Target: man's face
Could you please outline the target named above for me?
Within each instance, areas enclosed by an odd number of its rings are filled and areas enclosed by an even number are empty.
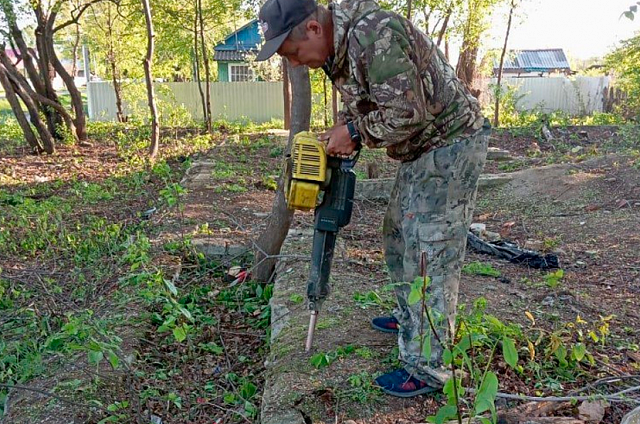
[[[322,67],[330,54],[332,41],[331,41],[322,27],[317,21],[309,21],[307,24],[306,39],[302,40],[291,40],[289,36],[283,43],[277,52],[281,56],[287,59],[293,68],[301,65],[305,65],[313,69]]]

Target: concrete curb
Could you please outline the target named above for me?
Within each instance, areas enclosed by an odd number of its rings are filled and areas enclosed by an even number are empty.
[[[382,178],[380,179],[358,180],[356,184],[356,190],[355,197],[359,200],[384,201],[388,201],[396,178]],[[485,174],[481,175],[478,184],[478,190],[481,191],[498,187],[508,183],[512,180],[513,176],[507,173],[499,174]]]

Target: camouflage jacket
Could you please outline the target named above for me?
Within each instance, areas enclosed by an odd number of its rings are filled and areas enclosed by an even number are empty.
[[[409,161],[434,148],[450,144],[457,138],[471,135],[481,129],[484,121],[477,101],[457,78],[453,69],[431,39],[398,14],[382,10],[374,0],[344,0],[339,4],[329,5],[333,15],[335,55],[327,62],[324,69],[339,91],[344,105],[340,116],[355,123],[368,147],[386,147],[389,156],[402,161]]]

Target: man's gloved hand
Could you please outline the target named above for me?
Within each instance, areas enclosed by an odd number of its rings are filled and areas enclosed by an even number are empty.
[[[342,123],[338,123],[337,125],[319,136],[319,140],[327,143],[326,153],[331,156],[335,156],[348,159],[355,150],[357,146],[356,142],[352,141],[346,124]]]

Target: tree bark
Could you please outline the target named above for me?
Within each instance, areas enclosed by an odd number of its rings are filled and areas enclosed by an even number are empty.
[[[211,93],[211,84],[209,60],[205,41],[204,22],[202,8],[202,0],[196,0],[198,5],[199,12],[199,16],[200,38],[203,62],[205,69],[205,96],[207,115],[206,126],[208,134],[212,132]]]
[[[267,282],[272,279],[277,260],[273,258],[266,259],[265,255],[272,256],[279,254],[283,243],[288,233],[293,217],[294,211],[287,209],[284,193],[284,176],[280,178],[271,213],[267,222],[266,230],[261,234],[256,242],[256,266],[253,273],[254,277],[257,281]],[[291,111],[292,115],[291,128],[286,153],[290,152],[294,135],[301,131],[309,130],[311,111],[311,92],[308,67],[304,66],[299,66],[288,70],[292,86],[293,98]]]
[[[151,115],[151,125],[152,133],[150,143],[149,152],[151,159],[155,159],[159,148],[159,124],[153,84],[152,67],[152,63],[154,52],[154,37],[155,37],[149,0],[142,0],[142,4],[145,16],[146,28],[148,41],[147,46],[147,51],[144,63],[144,68],[148,102]]]
[[[500,101],[502,93],[502,89],[501,85],[503,72],[504,61],[507,49],[508,41],[512,22],[512,18],[516,4],[516,0],[511,0],[511,4],[508,21],[508,24],[503,47],[500,60],[497,79],[497,83],[495,95],[495,101],[494,120],[493,124],[496,129],[499,125],[500,107]]]
[[[194,67],[194,76],[197,82],[202,104],[203,114],[205,126],[206,127],[208,121],[208,112],[206,106],[205,94],[202,87],[202,83],[200,75],[200,71],[199,48],[198,46],[199,42],[199,33],[198,29],[199,15],[200,11],[198,5],[198,0],[195,4],[194,33],[194,54],[195,58]]]
[[[15,91],[21,98],[28,97],[32,99],[33,103],[33,107],[37,108],[39,103],[40,104],[51,107],[59,113],[67,126],[75,137],[75,128],[72,117],[66,109],[61,105],[34,91],[29,82],[15,67],[11,66],[10,60],[3,49],[0,53],[0,62],[5,68],[5,70],[9,79],[13,85]]]
[[[289,73],[289,67],[285,59],[282,60],[283,76],[283,86],[284,108],[284,130],[291,130],[291,91]]]
[[[75,119],[73,120],[75,127],[75,134],[77,137],[77,142],[82,146],[89,147],[86,120],[82,98],[81,94],[77,87],[73,78],[66,70],[58,58],[53,47],[53,33],[47,36],[52,38],[46,42],[49,49],[49,53],[50,59],[53,64],[56,71],[59,74],[68,90],[71,97],[72,105],[75,115]]]
[[[53,42],[53,35],[49,39],[48,35],[52,29],[53,21],[58,13],[52,12],[48,20],[42,8],[42,4],[39,1],[35,6],[34,11],[36,16],[37,26],[35,32],[36,44],[38,55],[38,66],[40,73],[40,77],[43,82],[45,89],[44,96],[58,103],[59,99],[53,87],[53,80],[55,77],[55,71],[49,54],[48,41]],[[65,134],[61,129],[62,119],[57,113],[47,108],[43,108],[43,112],[46,118],[47,124],[49,131],[57,142],[64,140]]]
[[[77,66],[78,60],[78,50],[80,39],[80,28],[79,24],[75,24],[74,42],[72,52],[72,75],[73,77],[77,76],[78,72]],[[85,77],[88,83],[88,76]]]
[[[30,124],[22,110],[19,100],[8,77],[7,72],[2,64],[0,66],[0,83],[4,89],[6,97],[19,124],[23,132],[25,139],[31,148],[33,153],[40,154],[44,149],[37,137],[32,130]]]
[[[411,20],[412,14],[412,0],[407,0],[407,19],[410,20]]]
[[[107,56],[107,60],[111,68],[112,80],[116,101],[116,114],[118,121],[122,123],[128,121],[128,117],[125,115],[122,98],[122,89],[120,81],[120,72],[118,66],[114,45],[113,24],[115,20],[112,16],[110,3],[107,4],[107,26],[106,30],[108,38],[109,51]]]
[[[445,35],[448,28],[448,26],[453,10],[449,8],[446,13],[444,21],[441,28],[440,29],[437,41],[437,47],[440,47]]]

